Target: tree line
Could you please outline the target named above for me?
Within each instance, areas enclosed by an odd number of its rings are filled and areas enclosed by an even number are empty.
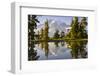
[[[64,31],[62,31],[61,32],[57,29],[55,31],[54,35],[53,35],[53,37],[50,38],[48,35],[49,34],[49,23],[48,23],[48,20],[45,21],[45,23],[44,23],[44,28],[42,28],[40,31],[38,31],[38,34],[36,35],[34,34],[34,37],[36,37],[37,40],[48,40],[48,39],[87,39],[88,38],[87,29],[86,28],[87,27],[87,18],[86,17],[82,17],[81,21],[79,22],[79,20],[78,17],[73,17],[73,19],[71,25],[70,25],[71,29],[69,29],[69,31],[66,33]],[[36,36],[37,36],[37,37]]]
[[[71,28],[70,31],[66,34],[66,38],[75,39],[87,39],[88,37],[86,26],[87,26],[87,21],[86,17],[83,17],[81,21],[79,23],[78,18],[79,17],[74,17],[71,24]]]

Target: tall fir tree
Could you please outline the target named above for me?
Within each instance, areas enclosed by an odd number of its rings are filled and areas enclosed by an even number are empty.
[[[36,29],[37,25],[37,22],[39,22],[37,18],[36,19],[36,15],[28,15],[28,60],[36,60],[40,57],[38,56],[37,55],[37,50],[34,50],[35,45],[34,47],[35,44],[33,40],[35,40],[35,36],[34,38],[35,34],[34,29]]]

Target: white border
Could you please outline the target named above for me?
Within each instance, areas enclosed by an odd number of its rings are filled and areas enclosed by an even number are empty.
[[[62,70],[66,69],[71,68],[73,69],[78,67],[79,68],[86,68],[93,67],[95,64],[95,57],[92,56],[95,54],[95,53],[96,52],[92,51],[96,49],[92,47],[95,46],[92,44],[95,44],[95,40],[94,35],[96,35],[96,27],[94,26],[95,24],[95,14],[96,10],[93,8],[73,7],[69,6],[66,8],[59,8],[49,7],[41,6],[37,7],[39,6],[34,6],[34,4],[22,3],[12,3],[12,55],[11,53],[12,57],[12,62],[11,60],[12,64],[11,63],[12,67],[12,70],[10,70],[14,73],[31,72],[41,72],[52,71],[61,69]],[[51,61],[53,60],[47,61],[42,61],[28,62],[25,60],[27,56],[26,54],[28,53],[24,52],[26,48],[24,47],[27,45],[23,45],[28,43],[24,41],[28,40],[27,39],[27,32],[25,30],[27,29],[26,25],[28,24],[23,22],[26,22],[25,18],[27,14],[31,13],[29,14],[36,14],[34,13],[38,14],[51,15],[64,15],[68,16],[68,15],[72,16],[72,14],[77,16],[81,15],[79,16],[88,16],[89,18],[89,48],[88,50],[90,51],[91,49],[91,52],[89,52],[89,57],[88,59],[73,60],[75,59],[71,60],[59,60]],[[22,8],[27,8],[27,7],[31,9],[23,10],[24,12],[23,14],[22,12]],[[31,10],[32,9],[37,10],[37,12],[35,10],[35,12]],[[60,13],[51,13],[55,11]],[[75,11],[78,12],[82,12],[79,14],[80,13],[75,13]],[[65,12],[69,14],[64,14]],[[48,13],[44,13],[47,11],[46,10],[49,10],[46,12]],[[48,11],[51,11],[50,14]],[[72,9],[73,11],[71,14]],[[41,12],[38,11],[41,10]],[[45,12],[43,11],[44,9],[45,11]],[[25,27],[23,26],[24,24],[25,26]],[[67,12],[65,11],[68,10]],[[75,63],[74,65],[72,64]],[[61,65],[63,64],[64,66]],[[36,9],[40,9],[38,10]],[[35,71],[34,69],[35,67]],[[66,65],[68,66],[65,66]]]

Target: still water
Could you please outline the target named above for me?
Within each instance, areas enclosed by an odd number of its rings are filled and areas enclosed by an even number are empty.
[[[31,58],[33,58],[33,60],[49,60],[64,59],[76,59],[83,58],[87,58],[88,54],[87,56],[87,41],[76,41],[64,42],[66,41],[58,42],[44,42],[46,41],[42,42],[36,43],[34,45],[34,50],[32,50],[36,52],[32,54],[34,55],[31,54]]]

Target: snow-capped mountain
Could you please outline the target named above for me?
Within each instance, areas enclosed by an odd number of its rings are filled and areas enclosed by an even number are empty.
[[[51,37],[53,37],[54,34],[56,30],[59,30],[59,33],[63,31],[63,32],[67,33],[67,30],[65,30],[71,26],[67,25],[66,24],[66,23],[59,21],[52,20],[48,20],[49,28],[49,34],[47,34]],[[39,32],[43,27],[44,29],[44,24],[40,24],[42,25],[38,25],[36,31],[35,29],[36,34],[38,30]]]

